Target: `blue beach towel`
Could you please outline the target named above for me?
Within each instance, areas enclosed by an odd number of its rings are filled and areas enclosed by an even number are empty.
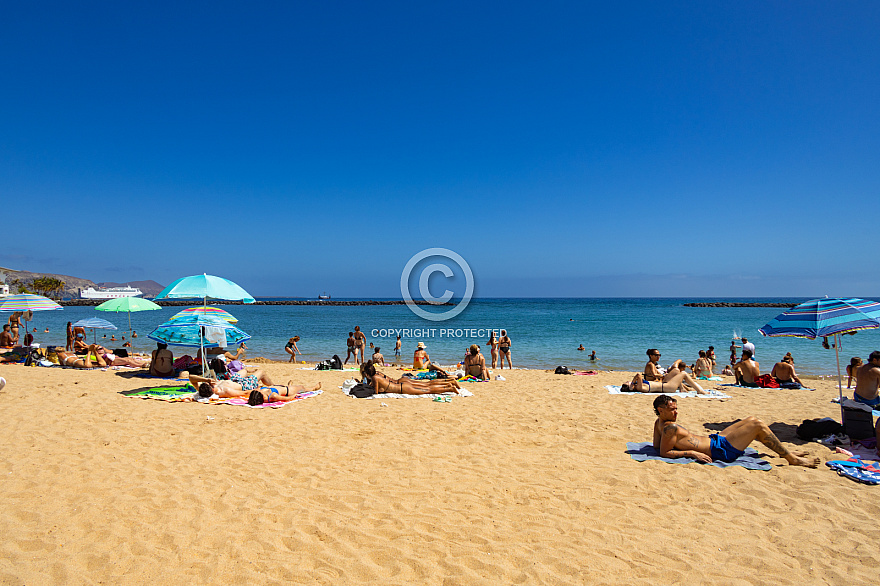
[[[630,454],[632,458],[637,461],[658,460],[673,464],[684,464],[695,463],[696,460],[689,458],[669,458],[661,457],[658,452],[653,446],[651,442],[627,442],[627,448],[626,453]],[[723,468],[734,466],[740,466],[752,470],[757,470],[768,471],[772,469],[772,465],[768,462],[757,457],[759,452],[751,448],[747,448],[744,455],[738,458],[733,462],[729,463],[719,461],[715,461],[707,465]]]
[[[826,465],[839,474],[858,482],[871,485],[876,485],[880,484],[880,469],[877,464],[865,463],[859,458],[849,460],[833,461],[826,462]]]

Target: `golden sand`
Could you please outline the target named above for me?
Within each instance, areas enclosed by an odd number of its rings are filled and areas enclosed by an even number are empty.
[[[760,444],[752,444],[774,467],[770,472],[634,461],[625,452],[625,442],[651,439],[652,397],[609,395],[602,385],[625,382],[629,375],[563,376],[537,371],[502,371],[507,380],[465,385],[475,396],[440,403],[425,399],[358,400],[344,396],[337,386],[352,373],[301,371],[298,365],[262,364],[276,381],[323,382],[325,394],[273,410],[125,398],[120,391],[162,383],[114,372],[0,366],[8,385],[0,394],[0,479],[0,584],[278,583],[317,584],[863,584],[875,582],[880,559],[878,487],[860,485],[836,475],[825,466],[812,470],[791,466]],[[730,389],[731,400],[681,398],[678,421],[698,433],[752,414],[763,418],[787,446],[830,460],[833,452],[818,443],[800,444],[793,431],[803,419],[839,415],[832,382],[816,381],[817,391]]]

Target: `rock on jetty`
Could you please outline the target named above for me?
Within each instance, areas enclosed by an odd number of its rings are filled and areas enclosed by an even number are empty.
[[[759,302],[755,303],[727,302],[699,302],[697,303],[688,303],[682,304],[686,307],[721,307],[725,308],[730,307],[762,307],[785,308],[790,308],[799,304],[797,302],[787,303],[763,303]]]
[[[252,305],[293,305],[316,306],[362,306],[385,305],[403,305],[407,302],[401,300],[385,300],[381,301],[371,300],[351,300],[347,301],[335,300],[273,300],[263,301],[257,300]],[[201,301],[197,299],[161,299],[163,300],[151,300],[161,306],[191,306],[200,305]],[[106,301],[102,299],[76,299],[57,302],[63,306],[96,306]],[[243,305],[242,301],[236,301],[209,299],[209,305]],[[418,305],[454,305],[450,302],[439,304],[431,304],[426,301],[413,301]]]

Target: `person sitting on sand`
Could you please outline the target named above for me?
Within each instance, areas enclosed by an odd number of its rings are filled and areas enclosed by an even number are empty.
[[[709,375],[710,377],[714,375],[714,369],[717,363],[714,348],[715,347],[710,345],[706,353],[706,356],[709,361],[710,365]]]
[[[765,423],[756,417],[750,416],[733,424],[717,434],[706,436],[691,433],[683,426],[676,423],[678,413],[676,399],[667,395],[659,395],[653,402],[654,410],[658,417],[654,424],[653,435],[653,445],[663,458],[692,458],[703,463],[710,463],[714,461],[733,462],[742,455],[751,442],[757,440],[782,457],[791,465],[816,468],[820,462],[818,457],[806,458],[802,454],[796,455],[785,448]]]
[[[744,387],[758,388],[758,384],[754,381],[760,374],[760,370],[758,362],[752,360],[752,355],[751,351],[747,349],[743,349],[742,354],[742,360],[736,363],[733,367],[734,372],[737,380],[737,384]]]
[[[274,386],[274,383],[268,375],[264,371],[254,368],[249,368],[235,372],[227,370],[225,361],[219,358],[215,358],[210,361],[209,368],[214,371],[218,379],[226,379],[240,384],[244,390],[248,392],[259,389],[261,384],[267,386]]]
[[[707,352],[700,350],[698,354],[699,357],[695,364],[693,369],[694,375],[698,378],[703,377],[708,378],[712,375],[711,370],[711,363],[707,356]]]
[[[722,376],[734,376],[734,373],[730,365],[725,365],[721,373]]]
[[[114,354],[101,345],[97,345],[96,349],[104,359],[109,366],[125,366],[137,368],[142,368],[150,366],[150,362],[142,359],[131,357],[121,357]]]
[[[652,348],[646,351],[649,360],[644,369],[644,379],[647,381],[658,381],[662,379],[663,375],[658,366],[658,363],[661,355],[657,349]]]
[[[413,369],[416,370],[426,369],[431,362],[428,354],[425,349],[426,345],[422,342],[418,342],[417,349],[414,353],[413,362]]]
[[[14,348],[14,338],[11,332],[11,328],[8,323],[3,325],[2,333],[0,333],[0,347],[5,348]]]
[[[846,368],[846,373],[848,376],[848,382],[847,387],[848,389],[852,388],[852,384],[855,379],[857,382],[857,376],[859,368],[861,367],[863,363],[861,357],[852,357],[850,363]]]
[[[802,386],[804,386],[797,376],[793,364],[793,358],[791,354],[787,353],[780,362],[776,363],[772,369],[771,374],[780,385],[785,384],[792,385],[793,383]]]
[[[869,355],[869,359],[867,363],[859,367],[857,374],[857,382],[853,394],[853,400],[862,403],[872,406],[880,405],[880,396],[878,396],[878,388],[880,388],[880,351],[874,351]]]
[[[285,351],[290,354],[290,358],[288,362],[296,362],[296,355],[300,353],[296,343],[300,340],[300,336],[295,336],[290,338],[288,342],[285,346]]]
[[[89,345],[85,339],[85,335],[81,333],[75,333],[76,337],[74,341],[73,348],[75,354],[80,355],[85,355],[88,351]]]
[[[464,369],[467,375],[484,380],[490,380],[490,374],[485,364],[485,359],[481,353],[480,348],[477,344],[472,344],[469,349],[469,352],[464,361]]]
[[[675,392],[681,391],[686,392],[692,391],[701,394],[708,394],[690,375],[685,372],[676,370],[667,374],[668,380],[664,376],[664,380],[658,381],[645,381],[642,373],[637,373],[629,384],[624,384],[620,387],[622,392],[635,392],[652,393]]]
[[[452,393],[458,394],[459,385],[453,378],[441,378],[430,380],[413,380],[408,378],[392,379],[377,371],[372,361],[362,364],[360,369],[364,384],[374,389],[375,393],[390,393],[414,395]]]
[[[167,349],[167,344],[161,342],[157,342],[157,349],[153,351],[151,357],[150,374],[157,377],[166,378],[171,378],[176,376],[176,370],[173,365],[174,360],[172,352]]]
[[[95,344],[88,346],[86,354],[80,357],[74,354],[70,354],[57,348],[55,350],[61,365],[66,366],[83,369],[89,369],[98,367],[103,368],[109,366],[104,358],[102,353],[98,351],[99,346]],[[95,363],[93,364],[93,357]]]
[[[380,347],[376,346],[372,355],[371,359],[374,364],[384,365],[385,361],[383,356],[380,351]]]

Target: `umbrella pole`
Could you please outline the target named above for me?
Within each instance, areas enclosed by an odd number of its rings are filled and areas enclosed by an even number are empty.
[[[841,421],[843,422],[844,413],[842,403],[842,380],[840,367],[839,352],[840,341],[839,334],[835,334],[835,349],[837,366],[837,370],[839,390],[839,399],[841,407]]]

